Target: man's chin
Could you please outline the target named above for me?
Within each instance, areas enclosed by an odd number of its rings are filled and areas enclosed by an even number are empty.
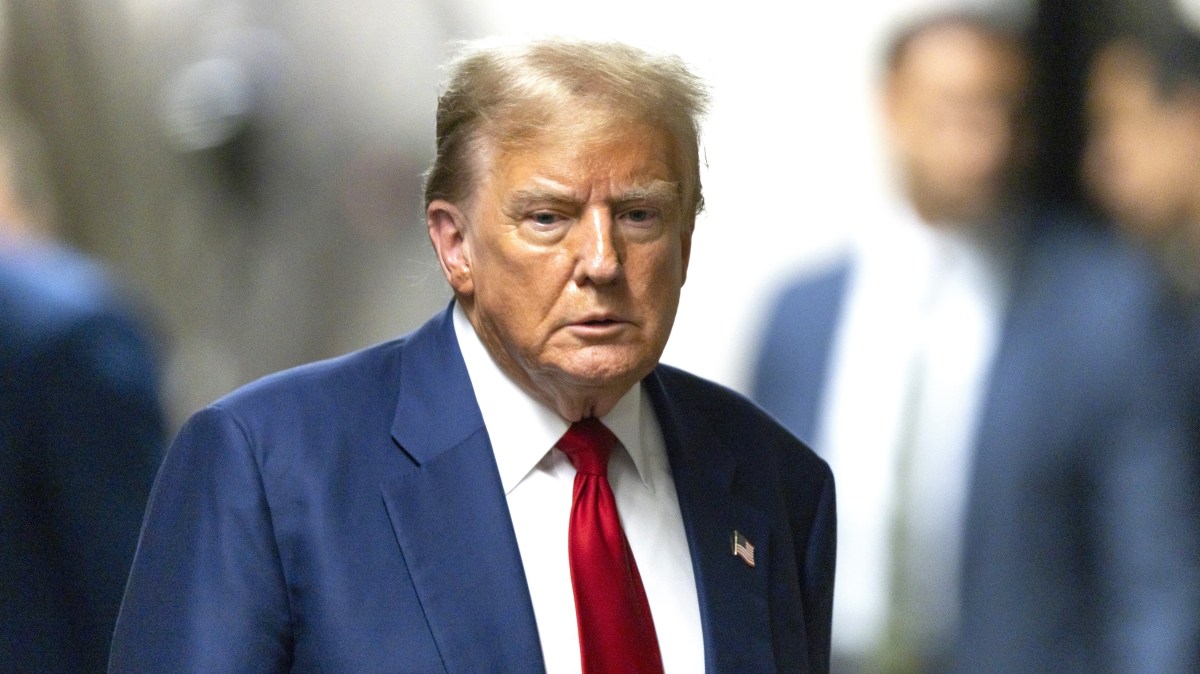
[[[592,347],[585,353],[552,367],[559,373],[560,380],[570,383],[581,388],[600,390],[620,388],[622,394],[652,371],[657,360],[646,357],[644,353],[630,354],[626,350],[619,347]]]

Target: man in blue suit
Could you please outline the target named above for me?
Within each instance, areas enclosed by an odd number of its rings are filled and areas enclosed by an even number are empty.
[[[15,113],[0,101],[0,600],[0,661],[5,672],[68,673],[102,671],[148,496],[166,441],[159,403],[157,345],[135,309],[100,264],[51,240],[52,220],[39,142]]]
[[[1196,506],[1195,455],[1180,383],[1170,376],[1169,330],[1177,326],[1149,264],[1104,233],[1069,223],[1061,215],[1013,205],[1011,179],[1019,162],[1020,122],[1026,67],[1020,40],[1004,26],[976,15],[948,14],[918,22],[895,37],[887,66],[884,116],[906,203],[832,267],[788,286],[774,307],[756,365],[754,398],[831,462],[841,493],[839,569],[834,629],[835,670],[846,672],[1193,672],[1200,621],[1200,514]]]
[[[449,309],[409,336],[344,357],[271,376],[223,398],[190,419],[173,444],[155,486],[115,635],[111,672],[637,672],[826,672],[828,668],[835,526],[833,484],[827,465],[753,405],[725,389],[657,363],[670,331],[687,268],[694,218],[701,205],[696,121],[706,102],[702,85],[674,58],[653,56],[621,45],[549,41],[471,47],[456,61],[438,107],[437,157],[425,184],[429,234],[456,299]],[[580,428],[608,439],[607,469],[574,468]],[[610,535],[616,564],[597,576],[591,525]],[[645,619],[599,650],[596,640],[629,613]],[[640,665],[603,664],[614,656]],[[600,524],[589,515],[595,493]]]
[[[157,350],[150,334],[99,266],[79,254],[53,244],[6,240],[0,223],[0,376],[0,547],[0,658],[9,672],[69,672],[102,671],[147,499],[166,441],[159,404]]]

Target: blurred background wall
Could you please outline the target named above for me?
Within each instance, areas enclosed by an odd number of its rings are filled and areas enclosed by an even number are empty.
[[[866,3],[692,3],[681,0],[616,0],[583,10],[552,0],[357,0],[274,0],[6,0],[5,84],[44,136],[58,228],[65,240],[107,261],[142,298],[169,350],[167,405],[175,423],[214,397],[262,374],[392,337],[416,326],[450,297],[424,236],[419,175],[431,159],[438,66],[451,51],[450,40],[493,34],[561,34],[623,41],[680,54],[710,81],[715,99],[704,139],[706,210],[698,224],[692,267],[667,360],[739,388],[744,386],[747,358],[772,291],[790,272],[822,262],[857,223],[869,218],[887,184],[873,116],[874,79],[880,41],[903,17],[944,3],[937,0],[876,0]],[[1038,41],[1039,189],[1048,198],[1081,204],[1076,166],[1083,133],[1080,105],[1086,60],[1102,36],[1124,21],[1154,21],[1170,0],[998,0],[989,4],[1031,23]]]

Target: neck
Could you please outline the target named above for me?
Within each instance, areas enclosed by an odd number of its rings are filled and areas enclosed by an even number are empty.
[[[492,351],[492,356],[506,375],[532,397],[557,412],[563,419],[572,422],[591,417],[601,417],[609,413],[636,382],[613,381],[596,384],[581,382],[564,373],[556,371],[537,371],[524,369],[510,359],[499,357]]]
[[[527,390],[532,396],[553,409],[565,420],[573,422],[592,417],[599,418],[609,413],[616,405],[622,395],[599,395],[595,396],[577,395],[544,395],[541,391]]]

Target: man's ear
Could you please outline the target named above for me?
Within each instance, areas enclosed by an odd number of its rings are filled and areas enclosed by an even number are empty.
[[[681,284],[686,281],[688,268],[690,260],[691,246],[695,225],[695,218],[693,217],[690,223],[685,224],[680,234],[681,238],[681,251],[682,273]]]
[[[457,296],[466,297],[473,295],[473,286],[470,249],[466,236],[467,219],[457,206],[445,200],[437,199],[431,202],[427,209],[427,223],[429,235],[444,274]]]

